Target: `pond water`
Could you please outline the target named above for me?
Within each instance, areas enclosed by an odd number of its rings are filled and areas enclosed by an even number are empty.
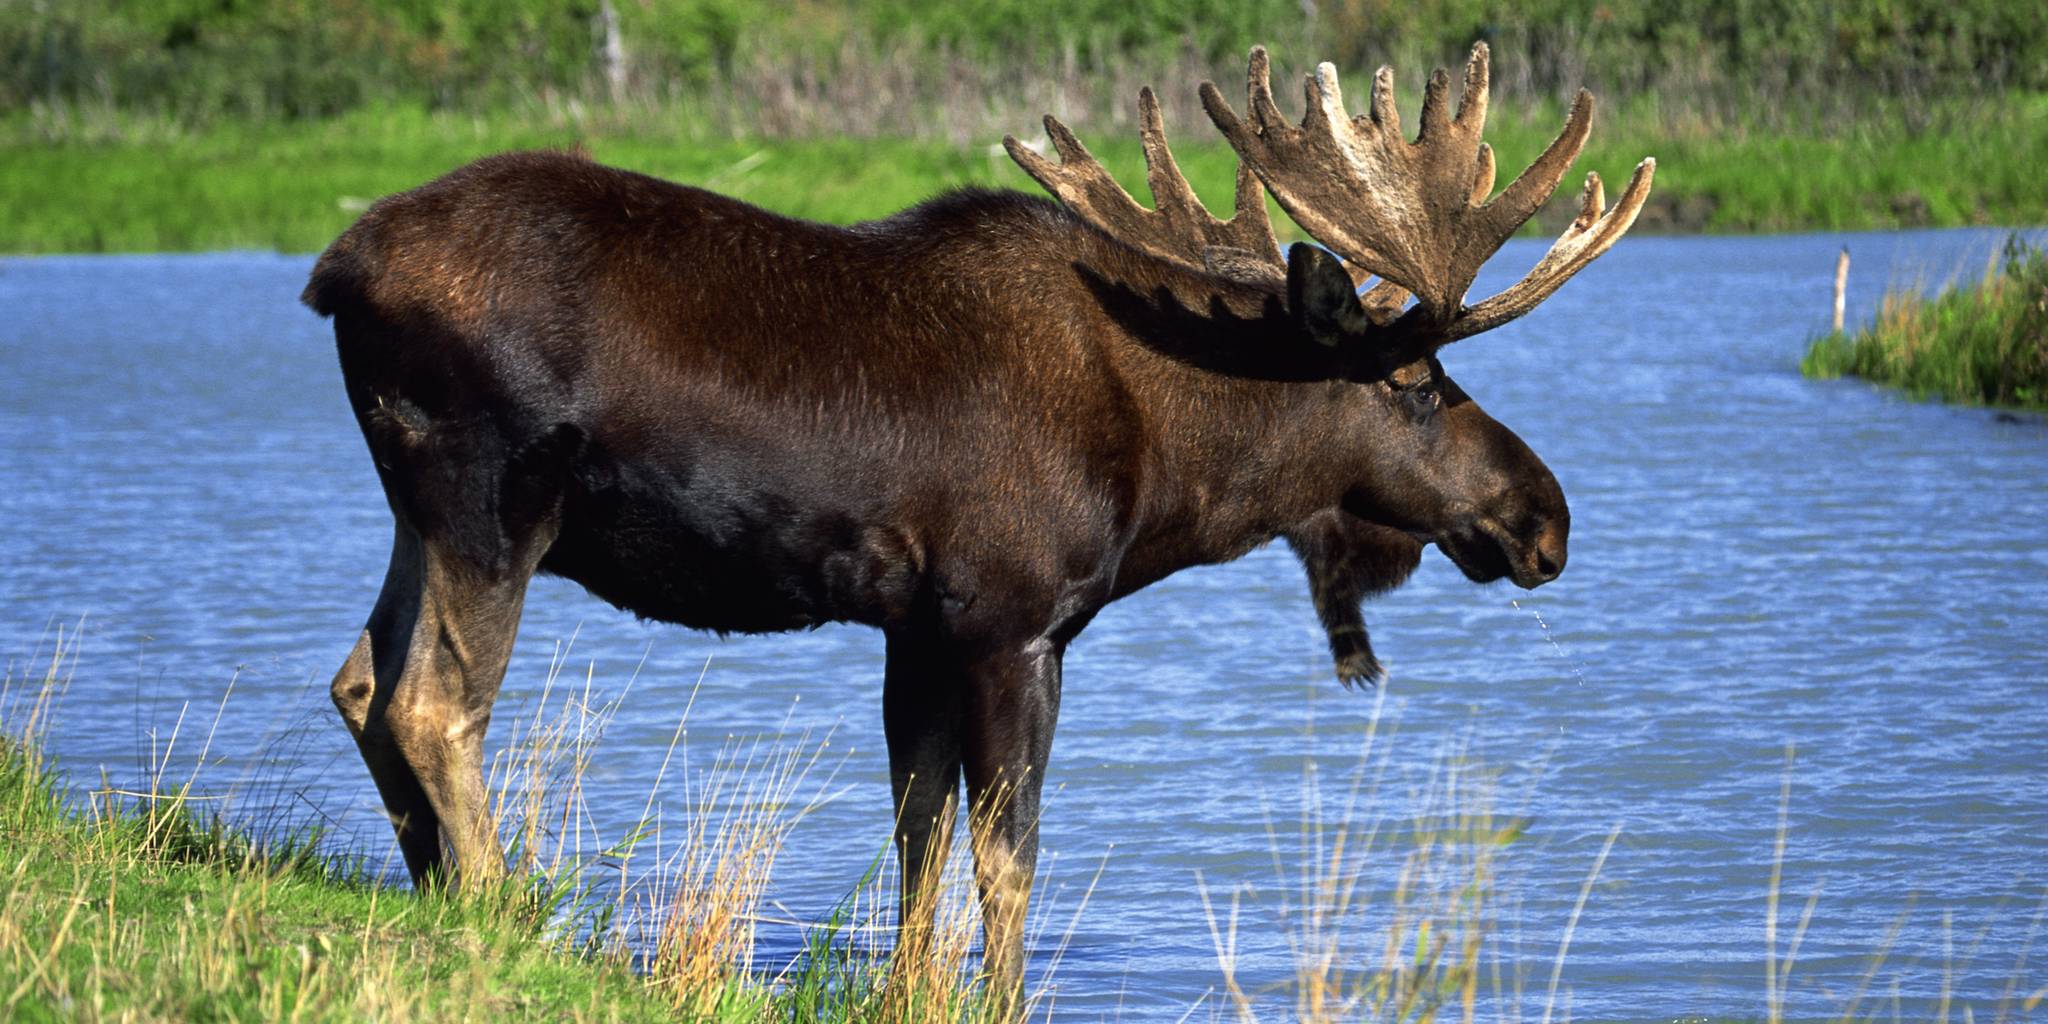
[[[1979,272],[2001,236],[1969,232],[1627,240],[1530,317],[1444,354],[1458,381],[1543,456],[1566,488],[1574,515],[1570,570],[1537,593],[1471,585],[1433,551],[1412,583],[1367,610],[1392,679],[1381,695],[1347,693],[1331,678],[1300,573],[1283,547],[1171,578],[1106,610],[1071,650],[1047,804],[1033,971],[1060,1019],[1201,1020],[1219,1012],[1223,975],[1205,906],[1236,915],[1234,974],[1273,1020],[1287,1015],[1308,813],[1334,820],[1363,765],[1366,795],[1349,820],[1386,831],[1443,802],[1525,822],[1525,835],[1496,852],[1497,981],[1481,1015],[1636,1020],[1763,1015],[1766,906],[1783,781],[1790,779],[1781,946],[1812,891],[1819,894],[1788,988],[1793,1017],[1839,1013],[1883,950],[1863,1011],[1925,1013],[1946,983],[1988,1021],[2009,981],[2038,989],[2043,957],[2018,968],[2048,877],[2048,429],[2040,420],[1916,402],[1859,383],[1803,381],[1795,365],[1809,335],[1825,324],[1836,247],[1852,247],[1851,317],[1868,317],[1884,286]],[[0,260],[0,641],[17,681],[82,620],[82,645],[50,742],[79,782],[136,780],[185,714],[170,761],[183,774],[233,680],[199,783],[248,821],[325,820],[340,842],[396,867],[368,778],[324,693],[371,605],[385,566],[389,518],[340,390],[329,328],[295,303],[309,257],[237,254]],[[693,690],[685,763],[701,776],[724,737],[832,735],[832,750],[805,793],[824,802],[797,825],[778,866],[760,956],[772,967],[885,850],[890,816],[879,716],[882,643],[862,628],[729,640],[635,621],[557,579],[535,584],[493,740],[501,745],[572,637],[565,676],[621,703],[586,778],[593,834],[614,841],[639,818]],[[1390,887],[1413,845],[1387,837],[1366,861],[1365,892]],[[1354,917],[1356,966],[1378,964],[1385,896]],[[1577,921],[1553,1000],[1550,971],[1586,877],[1619,830]],[[1536,257],[1541,243],[1516,241],[1475,291],[1487,295]],[[659,794],[671,828],[686,811],[685,772],[672,767]]]

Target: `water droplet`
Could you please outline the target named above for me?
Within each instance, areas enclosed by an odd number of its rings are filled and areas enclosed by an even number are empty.
[[[1586,682],[1585,674],[1577,661],[1569,656],[1555,638],[1547,623],[1535,608],[1524,608],[1517,599],[1510,598],[1510,604],[1517,609],[1529,612],[1538,624],[1543,636],[1559,657],[1567,662],[1572,669],[1579,685],[1584,686]]]

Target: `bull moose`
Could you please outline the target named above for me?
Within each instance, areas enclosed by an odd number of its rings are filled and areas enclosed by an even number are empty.
[[[1569,516],[1563,492],[1543,462],[1445,375],[1439,349],[1524,315],[1623,236],[1648,196],[1655,163],[1644,159],[1612,208],[1589,175],[1578,215],[1526,277],[1489,300],[1463,302],[1480,266],[1548,200],[1589,134],[1592,99],[1581,91],[1557,140],[1498,195],[1484,127],[1490,65],[1485,44],[1473,47],[1454,114],[1446,72],[1429,79],[1415,140],[1403,136],[1389,69],[1378,71],[1366,115],[1347,114],[1331,64],[1306,77],[1304,118],[1291,124],[1274,103],[1265,51],[1251,51],[1246,115],[1204,82],[1203,106],[1239,157],[1234,217],[1220,222],[1204,209],[1173,162],[1153,92],[1138,97],[1154,209],[1137,204],[1056,118],[1044,120],[1057,161],[1006,138],[1009,154],[1061,202],[1005,191],[955,190],[878,221],[842,227],[792,220],[722,196],[549,151],[492,156],[374,205],[318,258],[303,300],[333,323],[346,391],[395,519],[388,571],[366,627],[332,682],[332,696],[375,780],[414,881],[491,879],[506,871],[481,777],[482,746],[532,574],[553,572],[642,617],[724,632],[762,633],[852,621],[886,636],[884,712],[908,936],[951,834],[960,787],[988,821],[971,842],[992,988],[1014,994],[1021,980],[1023,921],[1036,859],[1040,788],[1060,700],[1062,653],[1103,606],[1187,566],[1228,561],[1283,535],[1306,557],[1334,643],[1364,594],[1400,581],[1430,542],[1472,579],[1538,587],[1564,569]],[[1277,245],[1262,188],[1319,244]],[[1377,674],[1362,629],[1333,649],[1352,678]]]

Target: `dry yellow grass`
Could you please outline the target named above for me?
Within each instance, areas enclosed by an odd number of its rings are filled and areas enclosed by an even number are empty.
[[[1522,980],[1519,970],[1504,968],[1495,942],[1498,858],[1521,834],[1525,823],[1494,811],[1496,780],[1454,747],[1437,758],[1427,779],[1406,802],[1415,809],[1408,819],[1394,822],[1371,813],[1383,795],[1392,756],[1381,744],[1379,722],[1386,690],[1377,691],[1371,726],[1340,807],[1325,807],[1313,762],[1302,785],[1308,803],[1287,844],[1299,859],[1289,873],[1280,832],[1269,828],[1280,900],[1278,927],[1287,935],[1294,961],[1289,1018],[1313,1024],[1344,1021],[1430,1022],[1445,1018],[1475,1021],[1482,990],[1520,1000]],[[1261,1000],[1240,979],[1236,946],[1246,891],[1233,892],[1223,908],[1204,889],[1203,897],[1222,976],[1222,995],[1228,1014],[1241,1024],[1261,1021]]]

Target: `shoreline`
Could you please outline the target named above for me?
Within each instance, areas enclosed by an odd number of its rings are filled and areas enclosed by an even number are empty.
[[[25,121],[0,125],[0,255],[247,250],[318,252],[376,198],[423,183],[477,157],[507,150],[582,145],[600,162],[728,195],[788,216],[842,224],[883,217],[956,186],[1002,187],[1043,194],[1002,152],[998,139],[965,146],[944,141],[886,138],[702,139],[645,113],[629,122],[556,122],[508,114],[461,115],[395,107],[321,121],[231,123],[200,132],[115,124],[100,138],[37,139]],[[1618,185],[1643,155],[1659,158],[1658,185],[1634,232],[1643,235],[1730,235],[2048,224],[2033,168],[2048,164],[2048,101],[2002,104],[1997,116],[1955,119],[1919,133],[1877,117],[1822,137],[1779,132],[1685,128],[1626,110],[1610,113],[1528,234],[1552,238],[1569,220],[1585,171]],[[1228,210],[1236,159],[1226,146],[1180,124],[1174,154],[1198,192],[1218,215]],[[1127,126],[1076,123],[1074,129],[1113,172],[1143,198],[1143,169],[1134,131]],[[1560,120],[1541,110],[1499,121],[1488,130],[1502,167],[1520,167],[1545,145]],[[1297,236],[1290,222],[1275,216],[1283,241]]]

